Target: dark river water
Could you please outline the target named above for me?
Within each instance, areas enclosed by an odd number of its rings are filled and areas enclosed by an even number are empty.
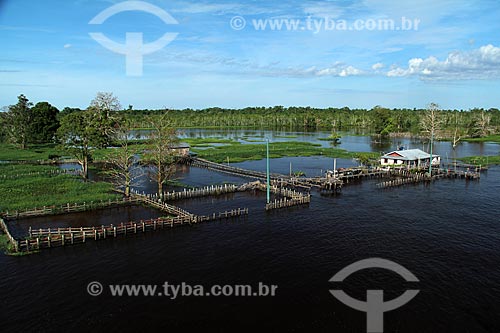
[[[251,213],[245,218],[176,228],[43,251],[36,255],[20,257],[0,256],[0,295],[2,331],[149,331],[163,329],[178,331],[242,331],[272,329],[277,331],[366,332],[366,313],[354,310],[341,303],[330,294],[329,289],[341,289],[356,299],[366,300],[366,289],[382,289],[386,300],[396,298],[408,289],[417,289],[421,292],[406,305],[384,315],[385,332],[500,332],[500,167],[494,167],[482,174],[481,181],[440,180],[428,185],[408,186],[386,190],[376,188],[376,179],[347,185],[337,196],[323,196],[314,191],[311,205],[265,213],[265,193],[239,193],[220,197],[177,201],[177,205],[193,213],[204,214],[247,206]],[[106,286],[110,284],[142,284],[185,283],[204,286],[246,284],[256,286],[260,282],[279,286],[274,297],[144,297],[112,297],[107,289],[96,298],[87,294],[87,285],[95,280]],[[20,232],[29,226],[66,225],[116,223],[156,216],[157,211],[139,208],[121,208],[71,216],[17,222],[13,227]],[[421,282],[407,282],[395,273],[380,269],[367,269],[351,275],[342,283],[332,283],[328,280],[344,267],[359,260],[374,257],[391,260],[409,269]],[[332,159],[315,157],[272,160],[272,171],[288,173],[290,161],[294,167],[312,175],[332,166]],[[248,180],[194,168],[185,168],[177,175],[183,183],[198,186],[228,182],[242,183]],[[261,170],[266,166],[262,160],[238,164],[244,167]],[[353,165],[353,160],[338,160],[338,167]],[[154,189],[155,184],[144,184],[143,191]]]

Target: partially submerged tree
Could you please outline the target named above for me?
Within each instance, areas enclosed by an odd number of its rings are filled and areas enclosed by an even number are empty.
[[[171,124],[168,113],[165,113],[149,123],[152,129],[149,134],[149,148],[145,160],[155,166],[150,174],[151,179],[157,182],[158,190],[158,196],[161,197],[163,192],[163,186],[174,174],[176,170],[176,155],[172,147],[176,145],[179,142],[175,128]]]
[[[472,122],[470,128],[470,135],[473,137],[482,137],[486,136],[490,134],[490,127],[491,117],[490,113],[482,109],[474,109],[470,112],[473,114],[472,118]]]
[[[429,134],[430,142],[429,148],[430,150],[430,155],[431,155],[429,163],[429,174],[432,175],[433,145],[436,132],[440,129],[442,122],[439,111],[439,105],[435,103],[430,103],[427,108],[421,120],[421,126],[424,132]]]
[[[137,148],[130,144],[129,138],[131,127],[127,122],[124,121],[115,127],[113,138],[119,145],[113,152],[108,155],[106,162],[110,164],[111,169],[107,170],[106,173],[116,187],[123,190],[126,197],[130,196],[130,190],[132,185],[136,184],[138,179],[142,176],[141,168],[139,164],[139,160]]]
[[[74,112],[61,119],[61,124],[58,130],[57,135],[63,146],[63,148],[76,158],[82,169],[81,174],[84,179],[88,179],[88,167],[92,160],[92,152],[95,147],[95,143],[99,141],[99,129],[98,124],[90,111]]]
[[[388,136],[393,130],[393,123],[394,121],[391,116],[391,112],[389,109],[379,106],[375,106],[372,110],[374,117],[373,128],[374,126],[374,131],[382,136]]]
[[[428,106],[421,119],[421,128],[423,132],[427,134],[432,141],[436,135],[437,131],[441,129],[442,119],[439,110],[439,105],[435,103],[430,103]]]

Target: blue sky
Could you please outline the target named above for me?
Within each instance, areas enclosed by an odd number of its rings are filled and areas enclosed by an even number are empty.
[[[124,1],[74,0],[53,1],[25,0],[0,0],[0,106],[14,104],[21,92],[34,102],[45,100],[60,108],[67,106],[86,108],[98,91],[114,92],[124,106],[132,105],[136,108],[185,108],[265,106],[282,105],[295,106],[370,108],[376,105],[391,107],[424,107],[432,101],[444,108],[500,107],[500,7],[497,0],[422,0],[418,1],[368,0],[304,1],[226,1],[152,0],[146,2],[168,12],[179,24],[166,24],[159,18],[147,12],[127,11],[111,16],[101,25],[88,24],[99,12]],[[167,32],[179,34],[174,40],[159,51],[143,56],[142,76],[126,76],[125,56],[108,50],[89,36],[93,32],[100,32],[113,41],[124,44],[126,32],[142,32],[145,43],[153,42]],[[343,29],[308,29],[307,20],[319,25],[326,21],[351,26],[358,20],[377,22],[391,18],[397,28],[393,30]],[[301,20],[297,29],[257,30],[254,25],[257,20]],[[402,18],[419,20],[418,30],[399,29]],[[247,26],[240,30],[233,29],[230,23],[234,16],[244,17]]]

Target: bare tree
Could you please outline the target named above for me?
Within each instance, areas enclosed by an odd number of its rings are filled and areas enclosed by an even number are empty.
[[[158,196],[161,197],[163,192],[163,186],[174,174],[176,170],[176,154],[174,149],[171,148],[178,143],[177,132],[173,127],[166,111],[163,115],[150,121],[150,125],[152,129],[149,135],[149,150],[146,155],[146,160],[150,162],[154,167],[154,168],[150,175],[151,179],[157,182],[158,188]]]
[[[482,137],[487,136],[490,132],[490,127],[489,129],[491,119],[491,115],[489,114],[483,109],[478,113],[476,114],[474,118],[476,125],[476,133],[477,133]]]
[[[440,129],[442,122],[439,111],[439,105],[435,103],[430,103],[427,108],[426,112],[424,114],[421,119],[421,127],[423,131],[428,134],[430,138],[435,136],[437,131]]]
[[[439,105],[435,103],[430,103],[428,106],[426,111],[421,120],[421,126],[424,132],[428,133],[430,138],[430,153],[429,170],[429,174],[432,175],[432,162],[433,158],[432,156],[433,144],[436,133],[436,131],[440,129],[442,122],[439,111]]]
[[[98,92],[95,98],[90,102],[89,110],[94,115],[95,119],[99,124],[100,132],[101,133],[100,138],[99,147],[105,147],[110,145],[113,133],[113,130],[116,123],[116,117],[112,116],[112,112],[118,111],[121,109],[121,105],[117,97],[112,94],[114,93],[106,92]]]
[[[121,145],[117,148],[107,157],[106,162],[111,165],[111,169],[106,171],[106,175],[108,175],[115,186],[123,191],[126,197],[130,196],[130,192],[131,186],[138,184],[138,181],[143,174],[141,166],[139,164],[138,149],[132,145],[130,145],[129,134],[132,126],[125,122],[115,127],[113,138]]]
[[[121,109],[121,105],[117,97],[112,94],[114,93],[108,92],[98,92],[95,97],[91,102],[90,106],[107,117],[110,118],[110,112],[117,111]]]
[[[462,128],[459,128],[459,115],[460,114],[456,113],[455,118],[455,127],[454,134],[452,142],[452,148],[454,149],[457,147],[458,143],[461,139],[463,134],[464,134]]]

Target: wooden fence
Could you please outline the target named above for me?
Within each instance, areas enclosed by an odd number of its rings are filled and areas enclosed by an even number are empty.
[[[382,188],[386,188],[395,187],[408,184],[415,184],[423,182],[428,181],[445,178],[456,178],[470,180],[476,180],[480,179],[480,172],[475,172],[459,171],[447,169],[437,169],[433,171],[432,177],[431,177],[424,173],[413,173],[409,171],[405,170],[401,170],[394,174],[399,176],[397,178],[379,183],[378,182],[377,187]]]
[[[269,203],[265,206],[266,211],[270,210],[275,209],[285,208],[299,205],[308,204],[310,203],[310,196],[302,196],[304,197],[292,198],[294,199],[283,198],[279,200],[274,200],[273,202]]]
[[[67,169],[54,169],[52,170],[40,171],[15,174],[7,175],[0,175],[0,180],[13,179],[24,177],[38,176],[42,175],[47,176],[55,176],[63,174],[71,174],[73,175],[78,174],[81,172],[79,170]]]
[[[68,203],[64,205],[58,206],[49,206],[37,207],[20,211],[9,212],[9,211],[3,214],[3,217],[8,218],[21,218],[39,216],[60,214],[78,212],[91,210],[96,209],[123,205],[143,202],[144,200],[140,198],[127,197],[119,200],[100,201],[96,202],[92,201],[88,203],[86,202],[80,204],[76,203],[72,204]]]
[[[79,227],[36,229],[29,228],[29,237],[21,240],[12,240],[16,246],[16,251],[21,251],[25,252],[47,248],[63,246],[84,243],[88,240],[97,240],[109,238],[115,238],[121,235],[129,235],[159,230],[169,227],[188,225],[199,223],[248,215],[248,208],[240,208],[222,212],[208,216],[196,216],[193,218],[190,216],[181,216],[169,218],[161,218],[145,220],[138,222],[134,222],[122,223],[118,225],[104,225],[96,227]]]
[[[171,200],[176,200],[207,196],[214,195],[219,195],[229,193],[233,193],[238,190],[238,186],[231,184],[223,184],[225,185],[211,186],[207,186],[202,188],[188,189],[184,189],[181,191],[164,192],[162,195],[164,201]],[[151,199],[159,200],[158,194],[153,194],[145,195]]]

